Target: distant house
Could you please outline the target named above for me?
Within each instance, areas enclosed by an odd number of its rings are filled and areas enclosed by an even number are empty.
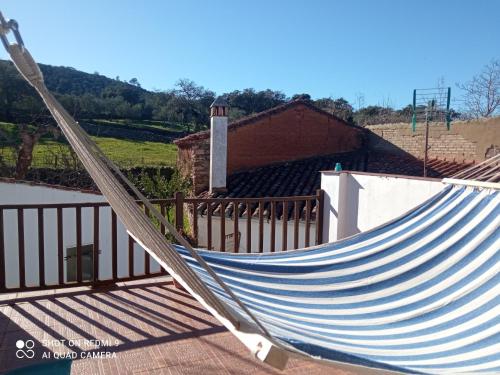
[[[218,120],[222,122],[227,134],[227,144],[218,143],[216,151],[227,155],[226,171],[228,176],[240,171],[253,169],[273,164],[360,150],[364,147],[364,129],[352,125],[333,115],[314,106],[308,101],[296,100],[236,121],[230,124],[227,123],[227,116],[212,116],[212,123]],[[195,193],[198,194],[209,189],[210,175],[210,131],[202,131],[174,141],[178,148],[178,166],[182,173],[192,179]],[[228,108],[224,106],[219,108]]]
[[[271,109],[228,124],[228,105],[219,97],[211,106],[211,130],[193,134],[175,141],[179,149],[177,164],[181,173],[192,180],[195,194],[203,198],[244,198],[277,197],[314,195],[320,187],[320,171],[334,169],[338,162],[344,170],[419,175],[422,169],[421,163],[418,159],[383,153],[369,153],[366,129],[350,124],[304,100],[291,101]],[[255,251],[261,208],[264,216],[264,243],[269,244],[271,233],[269,222],[271,218],[271,203],[260,207],[256,205],[238,207],[238,217],[245,218],[251,215],[251,251]],[[295,209],[291,204],[283,213],[283,203],[278,203],[276,209],[277,233],[281,233],[284,219],[288,227],[286,245],[281,242],[284,238],[275,234],[276,249],[291,248],[293,241],[293,232]],[[239,242],[240,251],[247,251],[247,226],[240,227],[236,236],[231,231],[235,208],[230,204],[225,206],[226,248],[232,248],[235,240]],[[305,202],[300,204],[300,226],[299,247],[307,245],[306,238],[314,238],[316,208],[314,202],[307,212]],[[462,169],[464,165],[452,162],[431,161],[429,166],[438,168],[429,175],[437,177],[441,175],[439,168],[449,173]],[[207,206],[200,206],[196,213],[199,228],[207,228]],[[220,223],[220,205],[212,208],[213,217],[212,233],[219,233]],[[198,245],[206,248],[208,233],[198,231]],[[310,224],[310,235],[305,235],[306,216]],[[221,243],[212,243],[214,249],[220,248]],[[221,236],[211,235],[218,240]]]

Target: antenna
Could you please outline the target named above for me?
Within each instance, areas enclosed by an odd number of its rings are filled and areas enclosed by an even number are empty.
[[[412,129],[415,133],[417,122],[425,122],[426,126],[425,135],[424,158],[424,169],[423,174],[425,178],[427,175],[427,170],[428,152],[429,148],[428,144],[429,132],[429,126],[430,122],[441,123],[445,123],[448,130],[450,130],[451,120],[450,104],[451,92],[451,88],[437,87],[438,88],[415,89],[413,90],[412,123]]]

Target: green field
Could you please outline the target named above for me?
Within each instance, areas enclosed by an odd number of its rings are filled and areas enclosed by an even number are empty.
[[[138,166],[175,166],[177,151],[177,147],[173,144],[169,143],[127,140],[104,137],[91,137],[103,151],[103,152],[122,168],[128,168]],[[71,155],[69,145],[62,141],[57,141],[46,138],[42,138],[35,148],[32,166],[39,167],[59,168],[64,166],[73,167],[74,161],[74,157]],[[5,141],[0,147],[0,156],[5,164],[13,165],[14,161],[13,156],[13,148],[5,144]],[[16,126],[12,124],[0,123],[0,130],[11,137],[15,137],[17,134]]]

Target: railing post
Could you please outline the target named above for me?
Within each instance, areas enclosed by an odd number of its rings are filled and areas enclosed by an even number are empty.
[[[184,203],[184,194],[181,192],[176,192],[174,196],[175,198],[175,227],[178,232],[182,232],[183,230],[183,222],[184,218],[183,215],[184,211],[183,207]]]
[[[3,209],[0,209],[0,291],[1,291],[5,290],[6,286],[6,280],[5,259],[4,230]]]
[[[77,268],[76,279],[79,284],[83,281],[83,267],[82,262],[83,264],[82,247],[82,222],[81,207],[77,205],[76,210],[76,246]]]
[[[24,212],[23,208],[17,208],[18,217],[17,215],[18,231],[18,253],[19,265],[18,263],[19,269],[19,278],[20,288],[26,288],[25,265],[25,250],[24,227]]]
[[[212,250],[212,204],[209,202],[207,202],[207,248],[208,250]]]
[[[282,251],[286,251],[288,246],[288,201],[284,200],[283,202],[282,217]]]
[[[324,199],[324,192],[322,189],[318,189],[316,193],[316,208],[317,206],[316,213],[316,245],[322,244],[323,242],[323,221]]]
[[[39,266],[39,283],[40,287],[45,286],[45,262],[44,229],[44,215],[43,208],[38,208],[37,213],[38,211],[38,244]]]
[[[111,236],[112,270],[112,278],[115,282],[118,277],[118,249],[117,226],[117,217],[115,212],[111,209]],[[150,255],[146,252],[145,250],[145,254]],[[146,263],[149,264],[149,262]]]
[[[194,244],[197,248],[198,244],[198,203],[195,201],[193,204],[192,226],[192,232],[194,243]]]
[[[94,206],[93,209],[93,254],[92,259],[93,265],[92,280],[94,285],[98,283],[99,279],[99,238],[100,240],[99,231],[100,227],[99,218],[100,220],[99,213],[99,206]]]
[[[222,253],[226,251],[225,246],[225,218],[226,220],[225,211],[226,207],[224,202],[221,202],[220,207],[220,244],[219,249]]]
[[[62,207],[57,207],[57,238],[58,260],[58,277],[59,285],[63,285],[65,283],[64,276],[64,254],[63,231],[64,226],[63,219],[63,211]]]

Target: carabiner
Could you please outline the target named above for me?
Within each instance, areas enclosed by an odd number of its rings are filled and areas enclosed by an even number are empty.
[[[7,22],[0,11],[0,38],[4,46],[8,51],[10,43],[6,35],[7,35],[9,31],[12,31],[17,44],[21,47],[24,47],[24,43],[19,31],[18,23],[14,20],[8,20]]]
[[[24,47],[24,44],[23,40],[19,31],[19,27],[17,21],[11,19],[8,22],[10,29],[13,33],[16,40],[16,42],[19,46]]]

